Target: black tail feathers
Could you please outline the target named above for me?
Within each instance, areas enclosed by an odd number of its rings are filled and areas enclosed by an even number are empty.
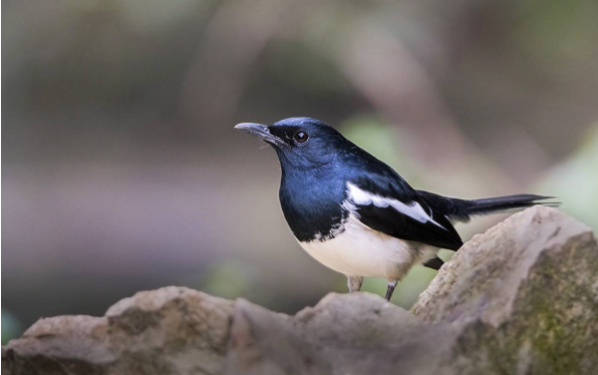
[[[471,200],[443,197],[435,194],[423,191],[418,191],[421,195],[432,207],[437,209],[441,212],[445,212],[447,217],[453,220],[467,222],[471,216],[479,215],[483,215],[516,210],[520,210],[537,205],[541,205],[551,207],[558,207],[561,202],[553,201],[554,197],[529,194],[523,194]]]
[[[550,199],[554,199],[554,197],[549,197],[540,195],[528,194],[519,194],[517,195],[509,195],[502,197],[479,199],[475,199],[466,201],[467,210],[469,215],[484,215],[513,210],[519,210],[534,206],[540,205],[550,207],[556,207],[560,206],[560,202],[552,201],[547,201]]]
[[[554,201],[547,201],[555,197],[527,194],[522,194],[518,195],[514,195],[491,198],[471,200],[466,201],[467,210],[469,215],[481,215],[507,211],[517,209],[522,209],[537,205],[542,205],[552,207],[558,207],[561,203]]]

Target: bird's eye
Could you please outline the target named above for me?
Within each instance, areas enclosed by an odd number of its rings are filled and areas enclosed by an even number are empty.
[[[296,142],[302,144],[300,143],[305,143],[308,139],[308,135],[306,132],[300,131],[299,130],[293,137]]]

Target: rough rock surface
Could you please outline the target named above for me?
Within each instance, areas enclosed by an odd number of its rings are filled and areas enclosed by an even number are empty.
[[[155,291],[141,292],[132,297],[120,301],[109,309],[104,317],[76,316],[64,316],[41,319],[25,332],[22,338],[10,342],[2,351],[2,372],[17,374],[214,374],[221,373],[228,343],[230,319],[234,309],[234,302],[204,294],[187,288],[167,287]]]
[[[594,235],[586,226],[555,210],[540,207],[528,210],[506,220],[468,242],[442,269],[412,309],[412,313],[428,322],[445,322],[460,328],[458,354],[475,361],[475,371],[462,371],[462,373],[547,374],[598,374],[598,249]]]
[[[555,210],[539,207],[517,214],[467,243],[441,270],[410,312],[388,303],[378,296],[365,293],[327,295],[316,307],[305,309],[294,316],[274,313],[244,300],[228,301],[185,288],[171,287],[139,293],[112,306],[104,317],[70,316],[41,319],[19,338],[2,348],[2,373],[7,374],[375,374],[596,374],[598,367],[598,246],[592,233],[586,226]]]

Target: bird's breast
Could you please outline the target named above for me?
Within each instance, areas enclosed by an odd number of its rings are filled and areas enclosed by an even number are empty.
[[[399,239],[369,228],[360,222],[354,215],[350,214],[340,228],[336,236],[329,239],[306,241],[300,241],[300,245],[313,257],[321,263],[330,268],[348,276],[381,277],[391,280],[401,280],[411,267],[435,256],[438,250],[437,248],[422,249],[421,245]]]
[[[311,241],[315,239],[332,238],[338,233],[349,212],[342,207],[346,193],[341,184],[329,183],[324,183],[306,178],[303,180],[283,181],[279,194],[281,206],[286,220],[294,235],[300,242]]]

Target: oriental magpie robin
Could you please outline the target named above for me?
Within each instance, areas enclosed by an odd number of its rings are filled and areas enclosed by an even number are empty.
[[[419,264],[438,270],[444,263],[437,255],[440,248],[456,251],[464,244],[453,226],[454,222],[466,222],[473,216],[529,207],[537,204],[554,205],[558,203],[544,201],[552,197],[526,194],[471,200],[451,198],[412,188],[396,171],[345,138],[335,129],[316,119],[298,117],[285,119],[270,125],[251,123],[239,123],[235,128],[257,137],[273,146],[281,164],[282,174],[279,196],[285,219],[302,248],[322,264],[347,276],[350,292],[359,291],[364,277],[382,277],[389,280],[385,299],[390,300],[395,287],[413,266]]]

